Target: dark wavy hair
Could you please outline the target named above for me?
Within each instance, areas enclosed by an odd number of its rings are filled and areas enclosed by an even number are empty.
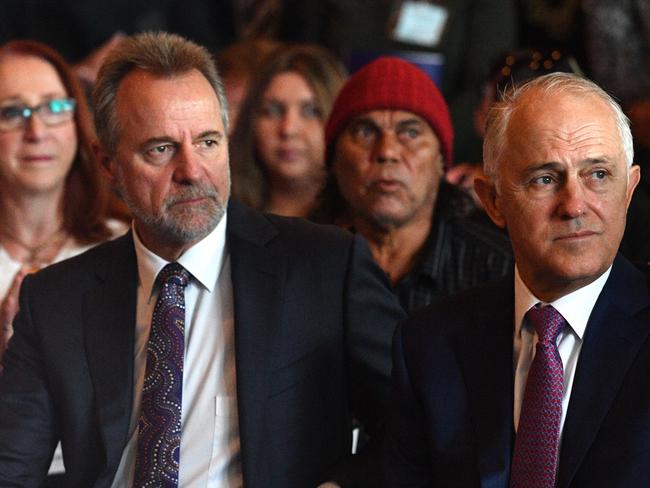
[[[71,168],[66,178],[63,200],[63,227],[79,243],[88,244],[102,241],[110,237],[111,233],[106,224],[109,196],[107,183],[101,175],[98,164],[93,156],[92,143],[95,136],[88,104],[82,87],[71,67],[58,52],[44,44],[33,40],[13,40],[0,46],[0,59],[9,56],[23,56],[40,58],[50,64],[56,71],[70,97],[74,98],[76,102],[74,117],[78,146]]]
[[[307,44],[282,45],[266,57],[266,61],[258,75],[253,81],[242,106],[230,145],[231,154],[232,192],[233,196],[248,205],[261,210],[266,204],[269,194],[268,181],[263,163],[259,159],[255,143],[255,124],[262,105],[264,93],[276,75],[289,72],[298,74],[303,77],[313,91],[316,102],[321,112],[323,125],[327,119],[335,98],[347,75],[345,68],[339,59],[326,49],[319,46]]]

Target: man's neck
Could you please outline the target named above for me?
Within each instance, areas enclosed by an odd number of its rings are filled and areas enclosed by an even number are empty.
[[[430,218],[409,222],[398,227],[382,227],[366,222],[354,222],[355,229],[364,236],[368,241],[370,249],[375,260],[388,275],[393,285],[397,283],[413,269],[420,259],[421,253],[431,230],[432,223]]]

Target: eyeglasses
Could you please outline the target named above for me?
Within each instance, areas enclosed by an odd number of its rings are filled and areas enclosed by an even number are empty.
[[[0,106],[0,131],[10,131],[23,128],[27,122],[34,114],[38,114],[40,120],[47,126],[55,126],[71,120],[74,114],[76,103],[73,98],[55,98],[43,102],[37,105],[32,107],[22,104],[15,104]]]

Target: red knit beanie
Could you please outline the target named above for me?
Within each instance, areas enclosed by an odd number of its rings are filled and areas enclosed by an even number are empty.
[[[453,130],[447,105],[441,93],[426,73],[412,64],[399,58],[391,57],[380,57],[362,68],[349,78],[336,98],[325,128],[325,135],[327,151],[327,162],[331,162],[335,143],[339,135],[353,118],[367,111],[386,109],[409,111],[422,117],[428,122],[439,140],[445,167],[449,167],[452,162]]]

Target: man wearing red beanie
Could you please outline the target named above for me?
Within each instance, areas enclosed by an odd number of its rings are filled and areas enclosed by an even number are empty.
[[[329,180],[324,192],[321,218],[352,229],[366,237],[375,259],[388,274],[405,309],[411,312],[440,297],[471,287],[483,281],[503,276],[513,267],[509,243],[501,233],[464,218],[469,208],[462,194],[443,181],[443,172],[452,162],[453,131],[447,105],[439,90],[423,71],[406,61],[391,57],[382,57],[367,65],[350,77],[337,97],[326,126],[326,145]]]

